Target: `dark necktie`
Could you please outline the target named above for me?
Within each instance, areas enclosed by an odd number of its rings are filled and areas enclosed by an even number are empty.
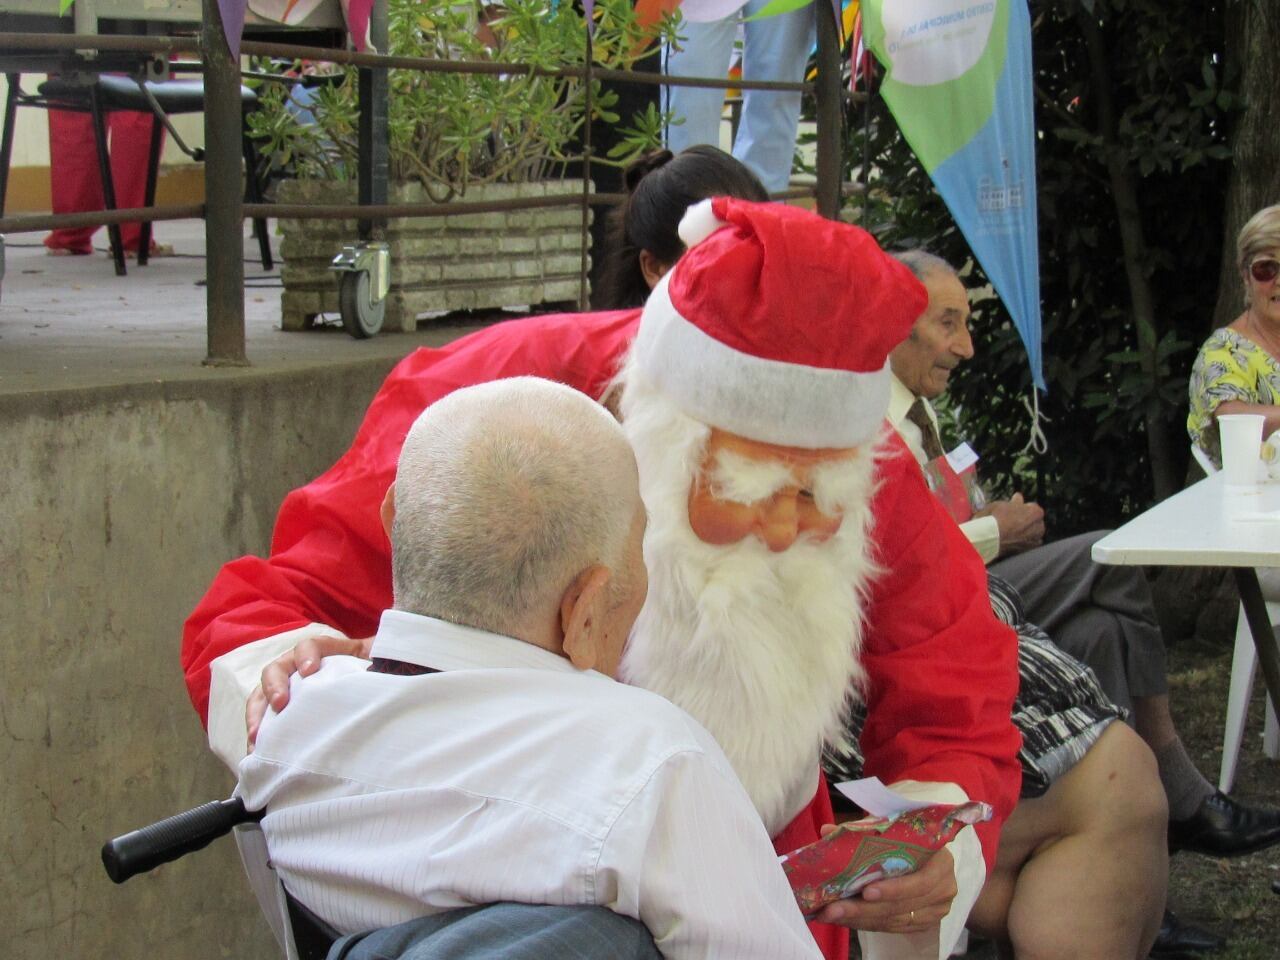
[[[404,676],[414,676],[441,672],[436,669],[389,658],[373,658],[368,672],[380,673]]]
[[[927,461],[932,461],[945,455],[938,431],[926,407],[926,401],[922,398],[917,398],[906,414],[906,419],[920,428],[922,445]]]

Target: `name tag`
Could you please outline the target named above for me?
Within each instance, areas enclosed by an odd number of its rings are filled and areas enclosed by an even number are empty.
[[[967,442],[963,442],[945,456],[950,467],[956,474],[960,474],[975,465],[979,458],[977,454]]]

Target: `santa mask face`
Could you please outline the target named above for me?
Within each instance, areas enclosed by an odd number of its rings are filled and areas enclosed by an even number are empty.
[[[815,543],[827,542],[839,529],[843,514],[838,502],[840,484],[851,461],[859,455],[856,448],[811,450],[759,442],[712,428],[707,439],[703,459],[689,493],[688,512],[691,529],[704,542],[720,546],[734,545],[750,535],[761,539],[772,553],[785,551],[802,538]]]
[[[773,835],[813,798],[821,742],[839,731],[846,703],[860,683],[861,593],[873,570],[866,547],[875,461],[871,449],[803,450],[756,443],[694,422],[631,368],[622,401],[623,425],[638,458],[642,497],[650,517],[643,548],[651,586],[621,667],[621,678],[664,695],[690,713],[717,738]]]

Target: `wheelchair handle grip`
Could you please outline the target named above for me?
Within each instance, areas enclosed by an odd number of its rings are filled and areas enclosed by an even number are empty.
[[[108,875],[117,884],[204,847],[214,840],[228,833],[238,824],[261,821],[265,811],[246,811],[242,799],[233,797],[225,800],[213,801],[107,841],[101,851],[102,861]]]

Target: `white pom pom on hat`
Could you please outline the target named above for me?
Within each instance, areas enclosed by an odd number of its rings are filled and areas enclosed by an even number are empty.
[[[693,204],[681,221],[678,232],[689,249],[653,290],[643,311],[633,351],[638,369],[694,419],[744,437],[768,443],[814,449],[856,447],[876,437],[887,410],[889,391],[888,352],[905,338],[927,304],[927,292],[906,267],[884,252],[867,232],[789,205],[751,202],[722,197]]]
[[[712,198],[707,198],[696,203],[688,208],[677,227],[679,237],[687,248],[699,244],[718,229],[726,225],[725,221],[718,218],[714,212]]]

